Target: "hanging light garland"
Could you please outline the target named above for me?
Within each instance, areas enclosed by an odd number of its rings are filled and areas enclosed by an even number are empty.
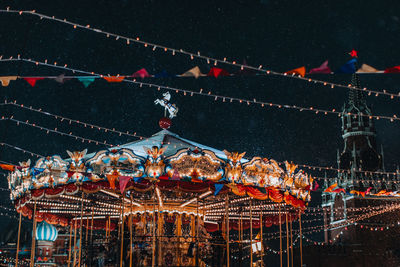
[[[355,87],[350,84],[348,85],[338,84],[321,80],[304,77],[298,75],[278,72],[276,71],[268,70],[261,65],[257,67],[246,65],[248,64],[239,64],[235,61],[229,61],[226,57],[222,59],[218,59],[201,55],[199,51],[196,53],[190,52],[180,49],[173,48],[158,44],[143,41],[138,37],[132,38],[101,30],[96,28],[92,28],[90,24],[84,25],[71,22],[65,19],[60,19],[53,16],[49,16],[44,14],[38,13],[34,10],[14,10],[9,7],[5,9],[0,9],[0,12],[7,13],[15,13],[21,15],[26,14],[39,17],[39,18],[57,22],[69,25],[73,27],[73,29],[77,29],[77,28],[90,31],[104,35],[108,38],[113,37],[116,41],[121,40],[125,41],[127,45],[135,43],[151,48],[153,52],[159,49],[165,52],[170,52],[173,56],[177,54],[188,56],[192,60],[195,58],[205,60],[208,64],[212,64],[216,67],[218,63],[238,67],[242,70],[245,69],[251,70],[265,74],[296,79],[326,86],[341,88],[358,90],[368,92],[369,95],[373,94],[376,96],[388,96],[392,99],[396,98],[400,98],[400,92],[397,94],[390,93],[385,90],[380,91],[376,90],[371,90],[367,88],[359,88]]]
[[[214,101],[221,100],[222,102],[233,103],[234,101],[241,104],[254,105],[265,108],[274,107],[274,108],[283,109],[294,110],[299,112],[306,111],[310,112],[314,114],[329,115],[327,114],[336,115],[340,118],[343,114],[335,109],[330,110],[324,109],[320,109],[312,107],[303,107],[294,105],[282,104],[270,103],[272,102],[257,101],[254,97],[251,101],[251,99],[247,99],[221,95],[214,94],[210,91],[206,92],[202,89],[198,91],[194,91],[173,87],[139,81],[135,79],[131,80],[121,78],[120,82],[125,82],[130,83],[137,84],[141,87],[145,86],[149,88],[155,88],[160,91],[161,89],[171,91],[177,93],[183,93],[184,96],[188,96],[199,95],[208,97],[214,99]],[[36,61],[29,59],[18,58],[14,60],[33,63],[37,65],[42,65],[86,74],[107,77],[93,72],[89,72],[71,68],[64,66],[58,66],[56,62],[52,64],[47,63],[47,61],[43,62]],[[361,113],[356,113],[346,112],[345,115],[356,117],[354,118],[361,117],[366,117],[366,118],[379,120],[381,119],[388,120],[391,122],[400,121],[400,117],[397,117],[397,115],[389,116],[373,115],[369,115]]]

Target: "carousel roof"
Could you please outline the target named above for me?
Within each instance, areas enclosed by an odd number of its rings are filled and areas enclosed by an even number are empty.
[[[154,134],[150,137],[146,139],[128,143],[114,148],[127,148],[133,150],[137,155],[145,157],[147,154],[144,147],[151,147],[155,146],[162,147],[167,147],[164,153],[166,157],[176,154],[179,150],[188,148],[193,150],[197,149],[206,150],[212,151],[218,157],[226,160],[227,158],[226,154],[222,151],[205,145],[200,144],[190,140],[183,138],[176,134],[165,129]],[[241,162],[247,161],[246,159]]]
[[[124,199],[129,202],[125,195],[132,197],[136,206],[130,211],[136,214],[153,212],[147,206],[154,204],[154,192],[157,192],[157,200],[163,211],[190,214],[196,214],[196,199],[201,199],[208,205],[220,204],[219,195],[232,194],[234,199],[244,199],[248,197],[262,201],[283,202],[294,207],[304,207],[310,199],[310,191],[313,179],[288,161],[283,164],[263,157],[244,158],[245,153],[233,152],[215,149],[181,137],[173,132],[163,129],[148,138],[87,154],[87,150],[71,152],[67,150],[70,158],[64,159],[57,155],[40,158],[32,164],[28,161],[12,168],[13,171],[8,178],[11,196],[18,210],[28,217],[32,216],[33,205],[37,202],[41,213],[35,215],[46,222],[64,225],[80,212],[80,204],[83,198],[72,196],[80,192],[87,195],[86,206],[97,216],[109,215],[118,217],[120,207],[114,204],[116,199]],[[206,216],[221,216],[210,209]]]

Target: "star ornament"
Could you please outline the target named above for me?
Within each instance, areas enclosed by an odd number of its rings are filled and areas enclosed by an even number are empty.
[[[357,51],[353,49],[350,53],[349,53],[352,58],[357,58],[358,56],[358,51]]]

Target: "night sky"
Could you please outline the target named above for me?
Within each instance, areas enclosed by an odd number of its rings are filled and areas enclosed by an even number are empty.
[[[167,46],[217,58],[233,60],[282,72],[305,65],[307,69],[317,67],[327,59],[332,69],[336,69],[350,59],[348,52],[354,49],[359,50],[359,64],[366,63],[378,69],[400,65],[398,49],[400,24],[398,1],[168,1],[54,1],[2,1],[0,8],[9,6],[14,9],[32,10],[111,32]],[[225,103],[203,96],[185,96],[173,93],[172,100],[179,108],[178,117],[173,120],[172,131],[185,138],[219,149],[244,152],[250,157],[255,155],[298,163],[323,166],[336,166],[336,150],[343,148],[339,117],[332,115],[324,115],[273,108],[262,108],[253,104]],[[206,74],[210,67],[204,60],[191,60],[188,56],[172,55],[159,49],[148,48],[121,40],[116,40],[97,33],[76,29],[66,25],[26,15],[0,13],[0,55],[46,60],[78,69],[105,74],[131,74],[144,67],[152,74],[165,70],[173,74],[180,74],[197,65]],[[86,88],[77,80],[68,81],[63,85],[51,80],[38,81],[34,88],[21,79],[0,88],[0,99],[16,100],[20,103],[74,119],[124,131],[133,131],[143,136],[149,136],[160,130],[157,122],[163,115],[163,109],[152,102],[163,94],[154,88],[139,87],[128,83],[111,84],[100,79]],[[348,91],[342,88],[330,88],[299,80],[272,76],[237,76],[218,78],[150,78],[147,82],[198,91],[202,88],[217,94],[276,103],[328,109],[341,109],[347,97]],[[67,158],[66,150],[88,150],[92,152],[105,148],[24,126],[2,121],[0,128],[1,141],[44,155],[58,154]],[[122,144],[136,139],[79,127],[35,113],[11,107],[0,107],[0,114],[11,115],[20,120],[28,120],[39,125],[115,144]],[[400,159],[399,123],[380,119],[376,124],[378,145],[384,145],[386,170],[394,170]],[[70,74],[72,73],[22,62],[0,63],[0,76],[13,75],[28,76]],[[361,74],[361,85],[369,88],[399,93],[400,74]],[[376,115],[400,114],[399,99],[371,96],[366,99]],[[25,154],[8,148],[0,147],[0,160],[15,163],[30,157]],[[349,74],[315,75],[310,77],[347,85],[351,78]],[[1,205],[11,205],[7,191],[2,193]],[[240,69],[220,64],[219,66],[232,73]],[[7,187],[6,178],[1,176],[0,187]],[[320,205],[319,197],[315,196],[312,205]],[[10,220],[2,219],[1,224],[9,224]],[[322,172],[314,172],[318,176],[324,176]]]

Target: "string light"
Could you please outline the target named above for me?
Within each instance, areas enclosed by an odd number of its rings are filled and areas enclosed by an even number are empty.
[[[137,135],[136,132],[132,134],[128,132],[130,131],[124,132],[120,131],[101,126],[96,125],[91,123],[84,122],[66,117],[60,115],[56,115],[49,112],[43,110],[42,108],[38,109],[31,107],[32,106],[28,107],[26,105],[22,104],[17,104],[16,100],[12,101],[8,101],[6,99],[4,104],[3,102],[3,105],[12,105],[19,108],[25,109],[49,116],[50,116],[61,121],[65,120],[69,122],[70,124],[73,123],[86,127],[93,129],[101,130],[105,132],[110,132],[119,134],[119,136],[123,135],[143,139],[145,139],[145,137]]]
[[[217,67],[217,63],[222,63],[228,65],[247,69],[263,73],[269,75],[275,75],[281,77],[296,79],[308,82],[312,82],[315,84],[320,84],[324,86],[329,86],[332,88],[338,88],[351,89],[368,92],[370,96],[372,93],[376,96],[388,96],[392,99],[400,97],[400,92],[397,94],[390,93],[385,90],[382,91],[372,90],[365,88],[359,88],[348,85],[338,84],[321,80],[304,77],[300,75],[290,75],[286,72],[283,73],[265,69],[261,64],[259,67],[255,67],[244,64],[237,64],[236,61],[230,61],[225,57],[223,60],[201,55],[200,52],[196,53],[186,51],[182,49],[171,48],[166,46],[148,42],[140,40],[140,37],[132,38],[104,31],[99,29],[93,28],[88,25],[83,25],[71,22],[65,19],[59,19],[54,16],[50,16],[33,11],[25,10],[14,10],[7,7],[7,9],[0,9],[0,12],[26,14],[40,17],[40,19],[45,19],[73,26],[74,29],[78,28],[105,35],[107,37],[113,37],[117,40],[125,40],[126,44],[135,43],[148,47],[152,47],[153,52],[158,48],[159,48],[166,52],[171,52],[173,56],[177,53],[188,56],[192,61],[195,57],[202,60],[204,60],[209,64],[212,60]]]
[[[57,128],[52,129],[44,127],[37,125],[34,123],[30,123],[27,121],[22,121],[12,118],[8,118],[8,120],[9,120],[16,123],[17,125],[21,124],[36,128],[46,132],[47,134],[50,132],[58,134],[62,136],[66,136],[74,138],[83,142],[93,143],[97,145],[104,145],[110,147],[114,147],[114,145],[109,144],[105,141],[102,142],[97,140],[87,138],[75,135],[71,133],[67,133],[57,130]]]
[[[138,135],[135,133],[131,134],[128,132],[123,132],[115,129],[115,128],[111,129],[106,127],[95,125],[91,123],[84,122],[59,115],[56,115],[49,112],[43,110],[42,108],[38,109],[31,107],[29,107],[23,104],[17,104],[16,100],[10,101],[5,100],[5,103],[1,103],[0,105],[12,105],[16,107],[21,108],[40,113],[45,115],[50,116],[56,119],[60,119],[60,121],[67,120],[70,124],[75,123],[91,129],[103,130],[105,132],[109,132],[118,133],[120,136],[123,135],[134,137],[147,140],[148,138]],[[355,169],[351,170],[341,169],[336,168],[327,166],[317,166],[302,164],[298,164],[299,167],[303,167],[312,170],[316,170],[320,171],[325,170],[334,171],[344,173],[349,173],[352,171],[359,173],[370,174],[390,175],[394,175],[398,176],[399,172],[373,171],[363,171]],[[361,182],[369,181],[376,182],[381,180],[368,180],[362,179],[356,181],[363,181]],[[323,177],[312,177],[315,179],[321,179],[319,180],[326,179]],[[286,164],[283,162],[277,162],[280,164]],[[2,118],[2,120],[6,120],[8,118]],[[392,182],[396,183],[399,181],[394,181]],[[353,181],[357,180],[352,179]]]
[[[146,86],[150,88],[160,88],[177,93],[180,92],[184,95],[188,93],[192,96],[193,95],[200,95],[210,97],[216,100],[221,99],[221,100],[225,99],[230,100],[228,103],[235,101],[239,103],[251,103],[259,105],[261,107],[265,106],[288,110],[293,110],[301,112],[306,111],[311,112],[316,115],[320,114],[327,115],[335,115],[341,117],[343,114],[335,109],[329,110],[323,109],[319,109],[312,107],[303,107],[294,105],[282,104],[278,104],[269,102],[257,101],[246,99],[221,95],[217,95],[210,92],[208,93],[203,93],[202,90],[198,91],[194,91],[173,87],[144,82],[143,81],[129,80],[124,78],[121,81],[129,83],[138,84],[141,86]],[[44,62],[34,61],[30,59],[25,59],[21,58],[15,60],[19,60],[40,65],[72,71],[91,75],[95,75],[99,76],[100,74],[85,71],[62,66],[58,66]],[[400,117],[394,116],[369,115],[361,113],[353,113],[349,112],[345,115],[350,115],[354,117],[366,117],[366,118],[379,120],[380,119],[388,120],[391,122],[400,121]]]

